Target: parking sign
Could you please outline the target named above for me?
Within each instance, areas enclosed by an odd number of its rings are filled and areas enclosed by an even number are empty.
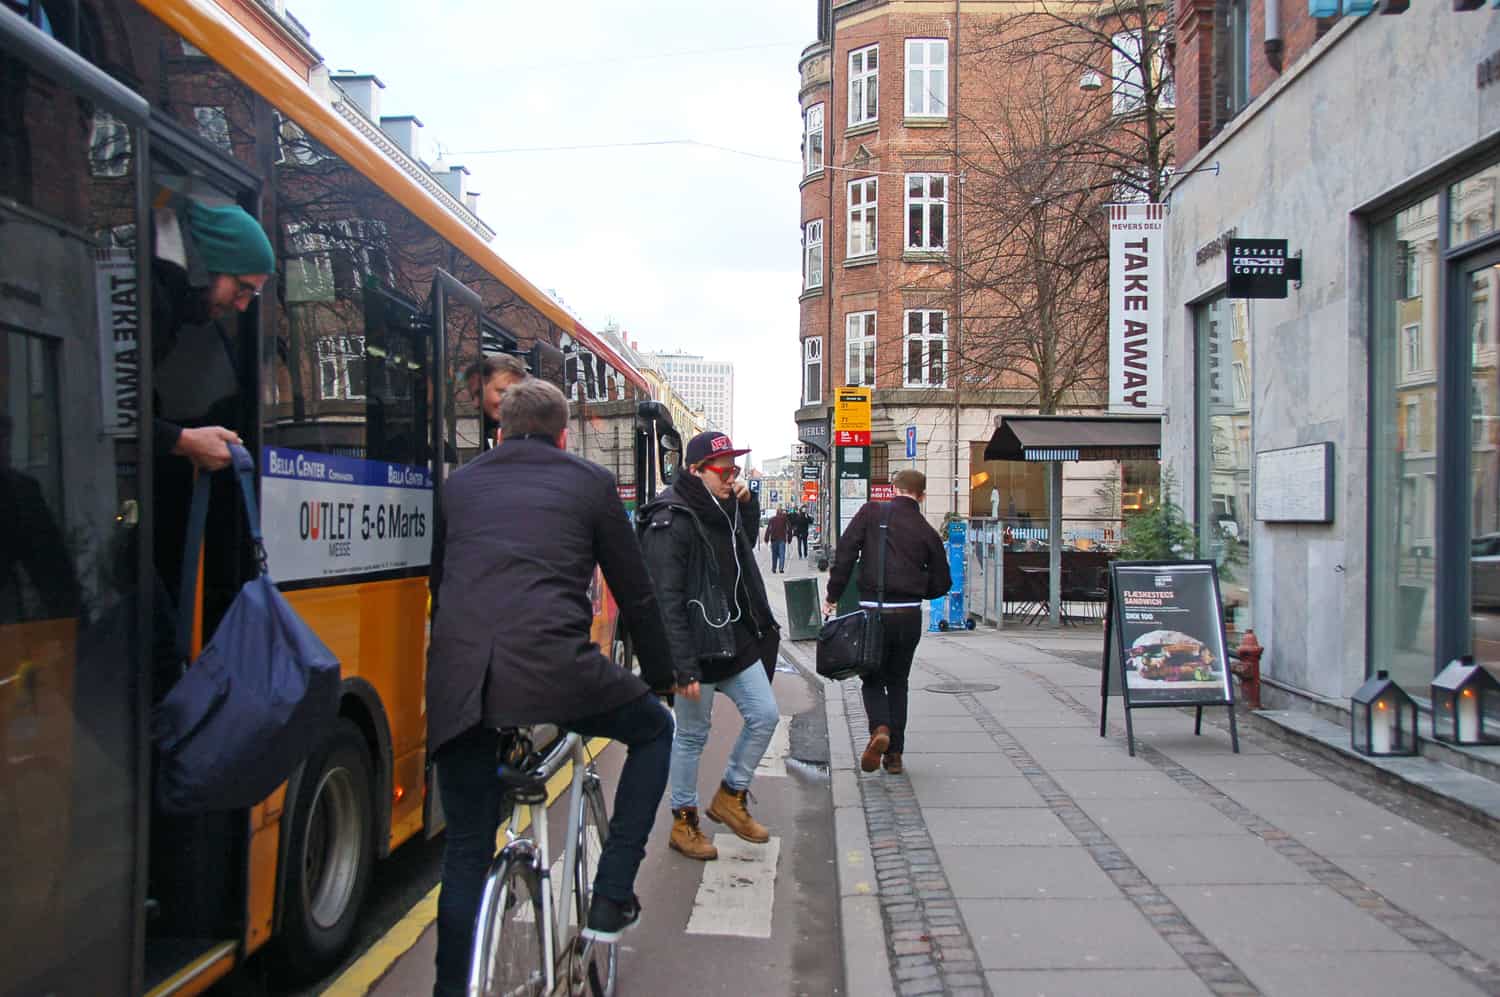
[[[906,428],[906,457],[909,459],[915,459],[917,455],[917,427],[909,424]]]

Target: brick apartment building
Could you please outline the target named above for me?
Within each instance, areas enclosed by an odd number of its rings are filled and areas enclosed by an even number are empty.
[[[976,358],[964,348],[974,343],[977,315],[998,313],[984,293],[965,286],[959,247],[970,256],[985,227],[973,213],[971,176],[997,134],[987,117],[1016,96],[994,48],[1016,11],[997,4],[946,0],[821,0],[818,38],[800,57],[800,108],[803,120],[802,257],[799,437],[826,447],[835,388],[843,385],[872,386],[872,443],[865,453],[847,453],[829,461],[821,494],[840,493],[845,521],[869,493],[867,484],[888,481],[893,471],[912,465],[929,477],[928,516],[937,523],[948,514],[1046,516],[1046,470],[1041,466],[983,461],[997,415],[1038,411],[1039,389],[1019,358]],[[1094,341],[1100,353],[1048,410],[1083,412],[1104,406],[1104,316],[1078,334]],[[1066,465],[1065,515],[1096,513],[1099,489],[1118,479],[1119,464],[1097,462]],[[1068,90],[1099,90],[1111,69],[1108,43],[1096,53],[1104,74],[1086,72],[1089,64],[1058,61],[1046,72],[1066,74]],[[1108,90],[1080,113],[1110,117]],[[856,482],[858,468],[844,466],[846,456],[864,463],[864,490]],[[916,456],[907,458],[908,427],[916,429]],[[824,502],[824,527],[840,528]],[[1097,31],[1097,16],[1080,14]]]

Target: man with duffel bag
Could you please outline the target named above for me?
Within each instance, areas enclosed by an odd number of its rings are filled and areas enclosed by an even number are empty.
[[[859,510],[840,539],[828,583],[824,615],[832,615],[859,561],[859,591],[870,596],[883,590],[883,598],[862,599],[860,606],[880,612],[880,668],[862,676],[862,694],[871,736],[860,758],[861,771],[874,773],[883,763],[886,771],[896,775],[903,771],[909,676],[915,652],[922,633],[922,600],[944,596],[952,586],[946,551],[940,537],[920,511],[926,484],[924,473],[904,469],[893,476],[894,497],[889,503],[869,501]],[[883,565],[884,579],[877,575]]]

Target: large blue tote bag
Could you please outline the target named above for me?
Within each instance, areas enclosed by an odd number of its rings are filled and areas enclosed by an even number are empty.
[[[156,798],[161,809],[170,814],[194,814],[247,808],[268,796],[332,730],[337,718],[341,666],[335,656],[289,606],[268,574],[253,484],[252,457],[241,447],[232,445],[233,471],[239,483],[249,530],[259,557],[258,575],[243,585],[210,640],[153,713],[152,734],[157,749]],[[184,555],[177,635],[178,652],[187,660],[198,579],[198,565],[208,511],[210,474],[200,473],[194,486]]]

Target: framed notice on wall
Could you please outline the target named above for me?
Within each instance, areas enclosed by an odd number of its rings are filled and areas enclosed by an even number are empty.
[[[1132,709],[1158,707],[1197,707],[1195,734],[1200,733],[1203,707],[1227,706],[1233,751],[1239,751],[1217,569],[1213,561],[1170,561],[1166,562],[1113,562],[1110,567],[1101,696],[1100,736],[1105,736],[1112,677],[1118,681],[1125,711],[1128,750],[1134,755]]]
[[[1309,523],[1332,523],[1334,511],[1334,446],[1330,441],[1315,444],[1257,452],[1255,456],[1254,501],[1256,520],[1264,522]]]

